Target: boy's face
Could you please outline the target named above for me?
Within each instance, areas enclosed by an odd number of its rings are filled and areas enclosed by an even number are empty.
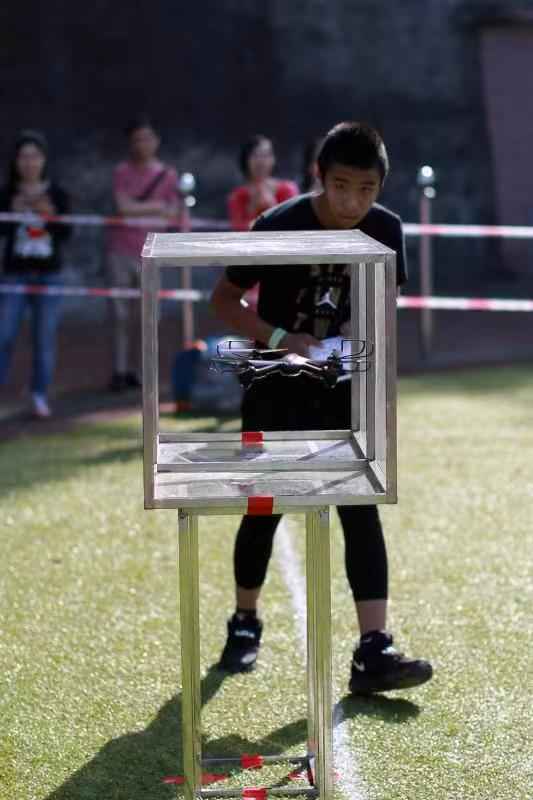
[[[363,169],[334,163],[328,170],[323,179],[324,194],[332,224],[335,228],[346,229],[353,228],[363,220],[378,197],[381,187],[381,176],[377,168]]]

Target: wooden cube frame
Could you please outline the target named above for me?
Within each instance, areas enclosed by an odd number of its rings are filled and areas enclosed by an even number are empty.
[[[271,513],[299,511],[330,505],[352,505],[396,502],[396,265],[395,252],[357,230],[181,234],[149,233],[142,254],[143,395],[144,496],[146,508],[178,508],[204,514],[241,514],[250,511],[250,503],[256,497],[272,497]],[[164,433],[159,429],[158,368],[158,297],[161,269],[263,265],[278,270],[289,264],[350,264],[351,286],[351,338],[365,340],[370,354],[368,371],[353,374],[351,390],[351,429],[344,431],[264,432],[262,445],[254,452],[247,448],[240,433]]]

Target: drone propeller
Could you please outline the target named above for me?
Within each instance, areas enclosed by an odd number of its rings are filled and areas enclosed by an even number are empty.
[[[332,372],[339,370],[350,373],[367,371],[370,365],[370,357],[373,352],[373,347],[368,345],[367,340],[351,339],[342,339],[340,349],[333,349],[327,357],[323,359],[310,358],[307,362],[317,367],[321,367]],[[353,346],[357,344],[357,349]],[[348,348],[348,344],[350,349],[347,353]]]
[[[343,339],[341,343],[341,357],[357,356],[355,357],[365,354],[368,356],[373,353],[373,345],[366,340],[360,339]],[[348,344],[350,348],[350,352],[343,356],[342,355],[343,352],[348,349]],[[359,346],[357,351],[355,346]]]
[[[258,360],[276,355],[286,354],[288,351],[283,348],[257,348],[252,340],[227,340],[217,345],[217,353],[220,358],[239,358],[243,360],[248,360],[252,358]]]
[[[212,357],[209,362],[209,369],[215,372],[221,373],[225,373],[239,371],[246,367],[248,362],[238,358],[229,358],[221,356],[222,357]]]

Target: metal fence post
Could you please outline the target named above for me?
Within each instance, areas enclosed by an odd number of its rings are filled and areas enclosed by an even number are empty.
[[[196,179],[192,173],[186,172],[180,175],[178,183],[178,188],[181,195],[182,195],[184,208],[182,216],[182,223],[181,232],[190,232],[191,228],[191,215],[192,209],[196,204],[196,199],[193,195],[196,185]],[[195,334],[195,325],[193,304],[191,300],[185,300],[182,306],[182,344],[183,350],[191,347]],[[186,290],[192,289],[192,274],[191,267],[184,267],[181,271],[181,289]]]
[[[417,182],[420,189],[419,209],[420,225],[427,225],[431,223],[431,204],[436,195],[435,182],[435,174],[433,168],[427,164],[418,169]],[[420,237],[419,254],[421,295],[425,297],[431,297],[433,293],[433,282],[432,239],[430,234],[422,232]],[[420,329],[421,347],[424,358],[430,358],[433,342],[433,313],[431,308],[421,308],[420,313]]]

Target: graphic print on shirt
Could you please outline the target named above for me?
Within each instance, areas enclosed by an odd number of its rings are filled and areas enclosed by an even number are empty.
[[[293,332],[308,332],[319,340],[340,334],[340,326],[349,318],[349,305],[350,277],[348,265],[330,264],[315,264],[310,267],[307,285],[300,290],[296,298],[296,314]]]
[[[13,252],[16,257],[24,258],[50,259],[53,252],[52,238],[40,219],[36,219],[31,225],[22,224],[17,227],[14,240]]]

